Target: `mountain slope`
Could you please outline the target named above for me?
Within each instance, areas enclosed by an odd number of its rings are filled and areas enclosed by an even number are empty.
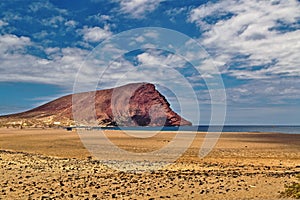
[[[168,126],[191,125],[191,123],[178,115],[178,114],[171,110],[170,105],[164,96],[156,90],[154,85],[149,83],[134,83],[126,85],[120,87],[92,92],[87,92],[65,96],[28,111],[21,113],[4,116],[0,117],[0,125],[5,126],[35,126],[46,127],[58,125],[68,126],[78,124],[76,125],[120,126]]]

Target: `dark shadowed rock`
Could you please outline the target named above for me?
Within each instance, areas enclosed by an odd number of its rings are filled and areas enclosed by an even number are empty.
[[[164,96],[156,90],[154,85],[149,83],[134,83],[115,88],[91,92],[87,92],[65,96],[28,111],[21,113],[10,115],[0,117],[0,121],[2,124],[18,124],[28,126],[33,126],[38,125],[42,126],[65,125],[74,125],[74,117],[77,124],[84,125],[117,126],[170,126],[191,125],[191,123],[181,117],[171,109],[169,104]]]

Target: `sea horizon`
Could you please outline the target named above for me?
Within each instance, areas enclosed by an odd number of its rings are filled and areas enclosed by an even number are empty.
[[[154,127],[146,126],[122,126],[116,127],[88,127],[93,129],[112,130],[118,130],[149,131],[187,131],[210,132],[244,132],[257,133],[268,132],[273,133],[296,134],[300,134],[300,125],[222,125],[195,125],[191,126],[152,126]]]

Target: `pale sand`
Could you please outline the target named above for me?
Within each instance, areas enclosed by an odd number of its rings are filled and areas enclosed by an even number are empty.
[[[283,191],[284,185],[295,181],[295,175],[300,173],[300,134],[248,133],[223,133],[216,146],[208,156],[202,159],[197,156],[205,134],[198,133],[193,143],[184,155],[177,160],[175,164],[159,171],[138,173],[126,173],[113,170],[102,165],[94,158],[87,158],[91,155],[82,144],[77,133],[59,129],[5,129],[0,129],[0,181],[0,199],[110,199],[114,198],[123,199],[157,199],[161,198],[182,199],[279,199],[279,191]],[[163,132],[151,138],[143,139],[129,137],[119,131],[105,131],[113,143],[128,151],[137,152],[146,152],[159,149],[173,139],[175,133],[169,132]]]

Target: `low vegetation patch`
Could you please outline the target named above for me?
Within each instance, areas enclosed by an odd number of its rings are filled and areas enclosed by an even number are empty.
[[[291,183],[290,185],[286,185],[285,187],[285,191],[281,192],[281,196],[284,197],[299,199],[300,199],[300,175],[298,175],[298,181],[296,182]]]

